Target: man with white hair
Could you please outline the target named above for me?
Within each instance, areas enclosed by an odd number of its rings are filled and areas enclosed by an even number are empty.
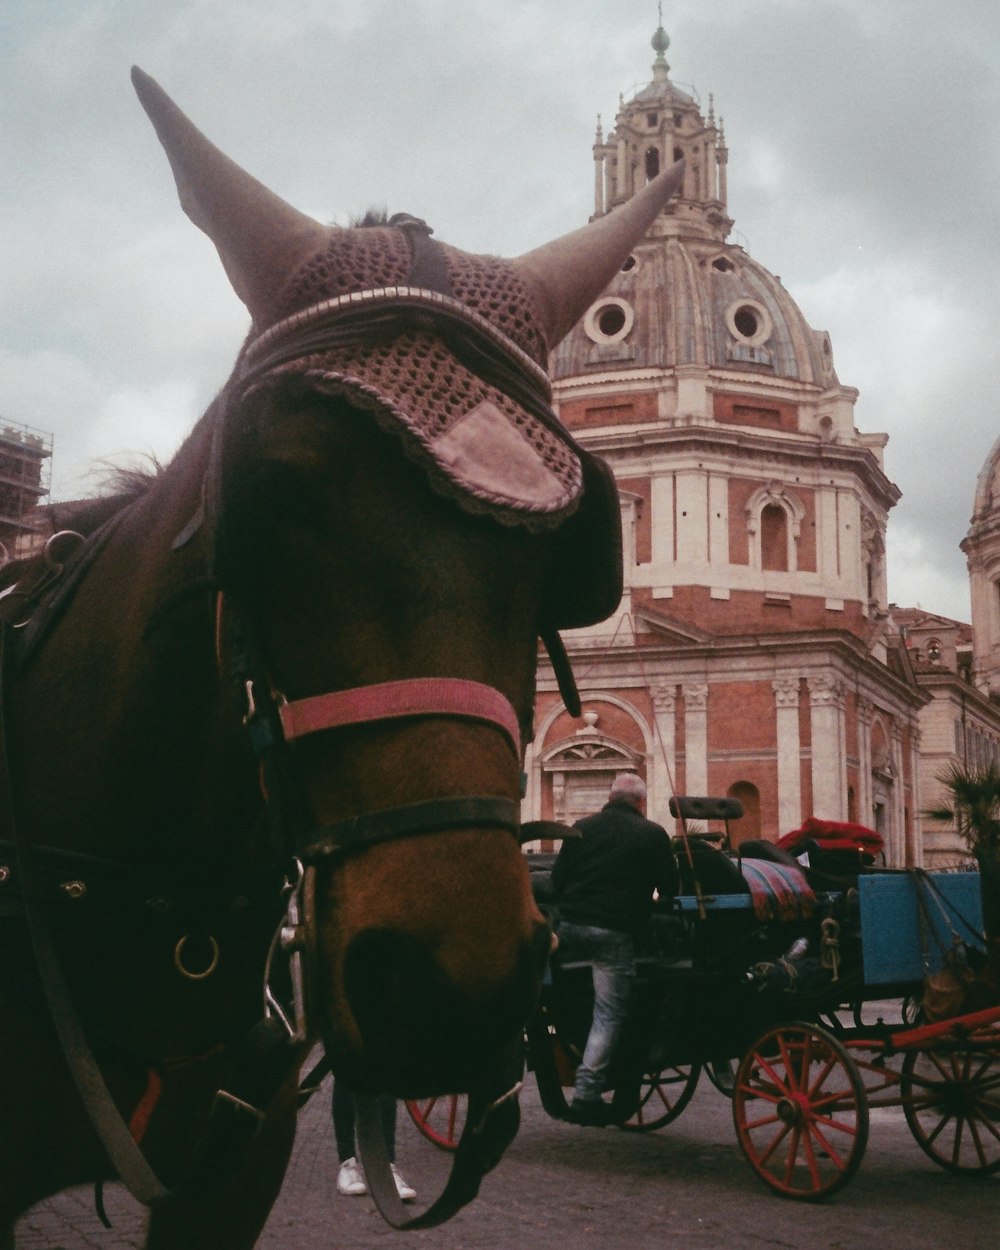
[[[560,920],[558,931],[561,957],[591,961],[594,989],[593,1018],[584,1053],[576,1074],[571,1116],[577,1123],[595,1125],[610,1123],[610,1106],[601,1099],[616,1045],[628,1013],[635,974],[635,939],[650,920],[654,890],[664,899],[676,893],[677,869],[667,830],[643,816],[647,787],[637,774],[625,773],[615,776],[607,802],[600,812],[576,822],[582,837],[564,840],[551,876],[559,900]]]

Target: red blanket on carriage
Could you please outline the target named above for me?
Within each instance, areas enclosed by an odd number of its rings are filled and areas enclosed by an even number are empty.
[[[743,858],[740,862],[742,874],[750,890],[755,916],[759,921],[807,919],[812,914],[816,899],[814,893],[802,871],[792,866],[757,859]]]

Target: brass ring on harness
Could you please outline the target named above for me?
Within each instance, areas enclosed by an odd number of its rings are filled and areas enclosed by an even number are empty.
[[[191,934],[185,934],[178,942],[174,950],[174,963],[177,970],[184,978],[194,981],[198,981],[206,979],[212,975],[218,967],[219,959],[219,945],[215,938],[209,934],[207,939],[211,949],[211,957],[207,966],[201,971],[194,971],[185,966],[183,959],[183,952]]]

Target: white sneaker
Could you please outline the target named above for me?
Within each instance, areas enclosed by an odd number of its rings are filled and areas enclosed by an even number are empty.
[[[416,1197],[416,1192],[401,1175],[395,1164],[390,1164],[391,1170],[396,1186],[399,1197],[403,1202],[408,1202],[413,1201]]]
[[[363,1172],[355,1156],[342,1162],[339,1169],[336,1183],[338,1192],[346,1196],[361,1196],[368,1193],[368,1189]]]

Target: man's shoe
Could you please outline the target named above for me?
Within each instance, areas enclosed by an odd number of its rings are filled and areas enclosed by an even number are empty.
[[[346,1196],[362,1196],[368,1193],[368,1189],[363,1172],[356,1158],[352,1157],[342,1162],[339,1169],[336,1183],[338,1192]]]
[[[416,1192],[402,1176],[395,1164],[391,1164],[390,1167],[399,1197],[404,1202],[412,1202],[416,1197]]]
[[[607,1126],[612,1123],[613,1113],[611,1106],[599,1099],[574,1099],[569,1108],[569,1118],[571,1122],[586,1126]]]

